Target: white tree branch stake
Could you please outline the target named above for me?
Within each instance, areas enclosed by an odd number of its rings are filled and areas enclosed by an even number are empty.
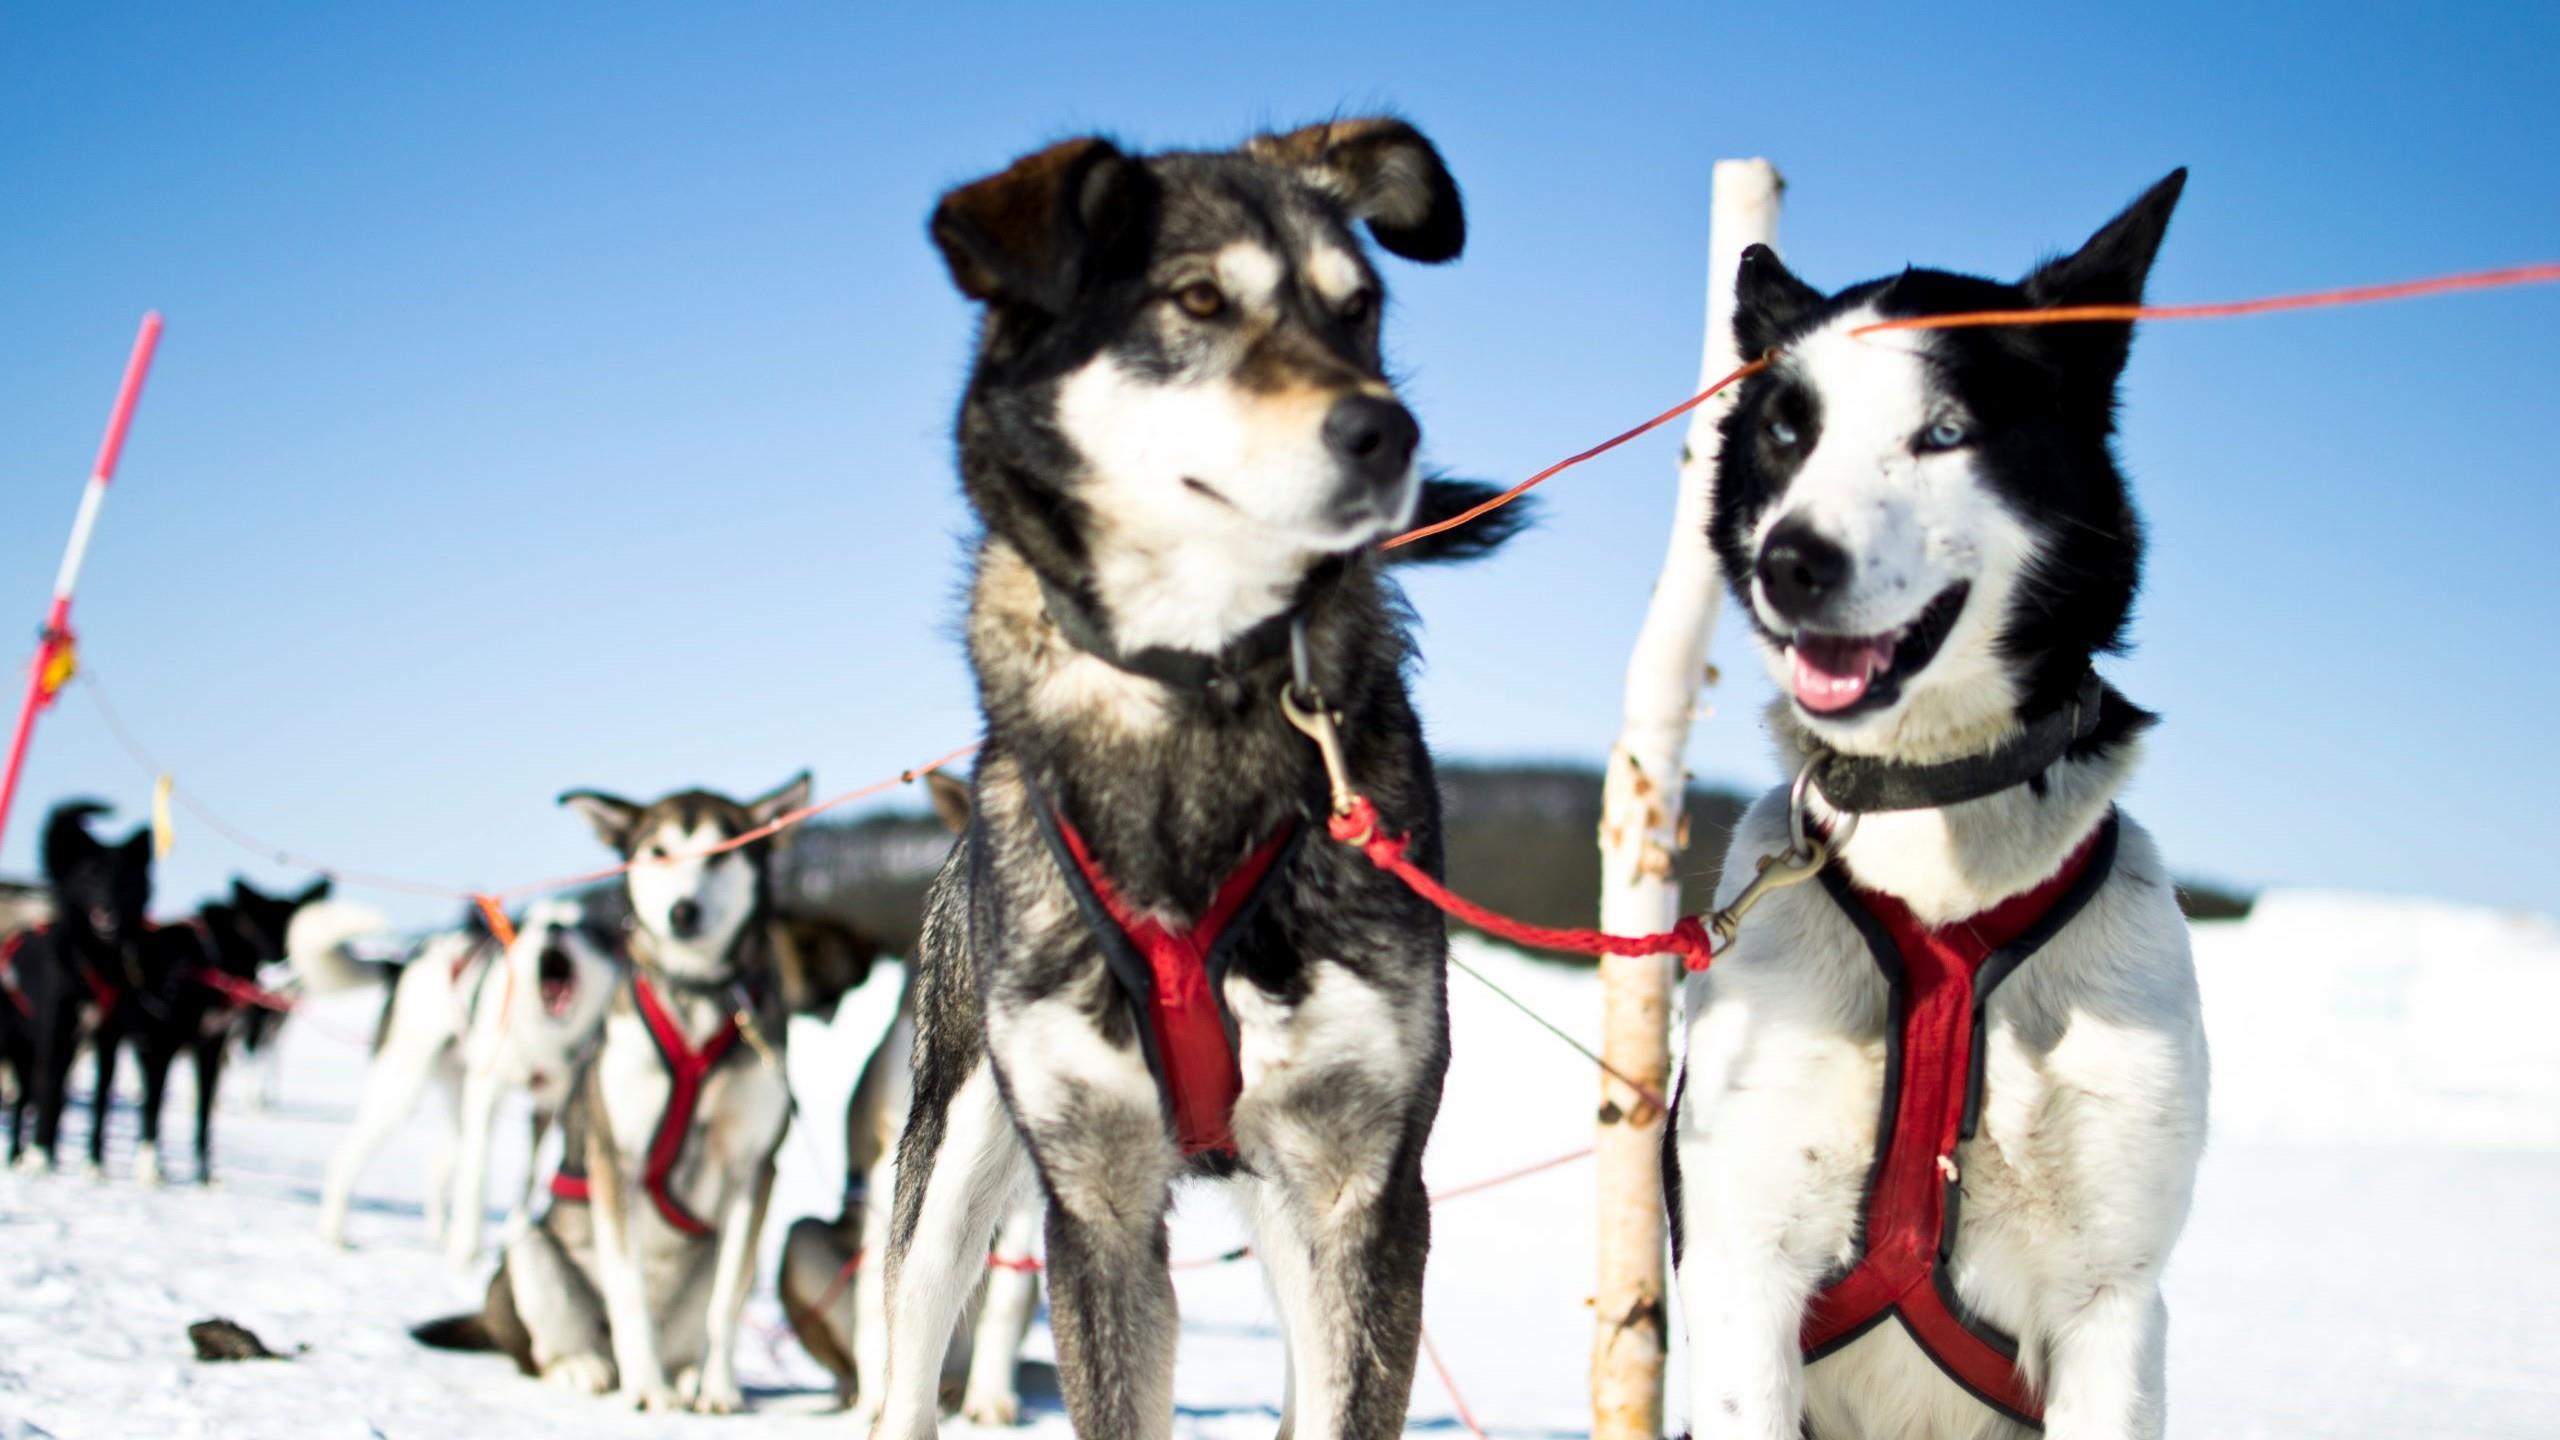
[[[1686,839],[1683,755],[1706,672],[1706,649],[1720,609],[1721,584],[1707,538],[1720,421],[1734,401],[1731,390],[1691,412],[1666,556],[1626,673],[1622,729],[1608,761],[1599,841],[1602,871],[1600,928],[1619,935],[1667,932],[1679,915],[1677,861]],[[1663,1114],[1650,1098],[1604,1074],[1597,1143],[1599,1199],[1597,1325],[1592,1364],[1593,1440],[1657,1440],[1662,1433],[1666,1306],[1664,1217],[1659,1161]],[[1782,180],[1767,160],[1722,160],[1714,166],[1702,388],[1743,364],[1732,337],[1733,284],[1741,251],[1752,243],[1775,244]],[[1672,958],[1602,958],[1604,995],[1603,1054],[1616,1072],[1667,1095]]]

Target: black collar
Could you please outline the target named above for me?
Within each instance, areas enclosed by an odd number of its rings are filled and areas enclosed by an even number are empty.
[[[2068,703],[2028,722],[2021,733],[1988,752],[1931,764],[1902,764],[1878,758],[1822,751],[1813,771],[1813,783],[1836,810],[1859,814],[1939,808],[1986,797],[2038,778],[2072,747],[2094,735],[2102,715],[2105,686],[2094,671],[2089,671]]]
[[[1199,694],[1231,709],[1241,707],[1256,677],[1285,663],[1290,658],[1291,632],[1344,571],[1343,563],[1331,560],[1310,574],[1289,606],[1240,633],[1214,653],[1158,646],[1127,653],[1114,643],[1102,618],[1076,593],[1042,575],[1037,576],[1047,613],[1068,644],[1118,669],[1176,689]]]

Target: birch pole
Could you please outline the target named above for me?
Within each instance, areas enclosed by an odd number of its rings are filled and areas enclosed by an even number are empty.
[[[1699,691],[1709,678],[1706,654],[1723,593],[1706,533],[1715,476],[1718,424],[1733,402],[1730,391],[1691,412],[1678,471],[1675,509],[1664,562],[1626,672],[1622,728],[1607,763],[1601,826],[1601,929],[1622,935],[1668,931],[1679,915],[1680,893],[1676,863],[1686,840],[1684,753]],[[1601,959],[1604,1000],[1603,1055],[1615,1074],[1603,1074],[1597,1127],[1598,1273],[1592,1376],[1593,1440],[1656,1440],[1662,1435],[1667,1283],[1660,1149],[1664,1115],[1652,1099],[1615,1077],[1624,1076],[1666,1096],[1669,1088],[1671,956]],[[1733,286],[1741,250],[1754,243],[1775,244],[1783,181],[1766,159],[1718,161],[1713,173],[1705,336],[1699,390],[1742,364],[1732,336]]]

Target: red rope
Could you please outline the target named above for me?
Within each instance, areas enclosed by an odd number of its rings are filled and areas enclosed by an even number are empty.
[[[204,967],[189,967],[180,974],[239,1003],[250,1004],[280,1012],[290,1012],[298,1003],[294,998],[267,990],[247,980]]]
[[[1502,915],[1451,891],[1406,857],[1410,837],[1387,834],[1367,796],[1354,796],[1351,813],[1331,818],[1330,831],[1335,840],[1356,846],[1374,865],[1396,876],[1421,897],[1451,915],[1495,937],[1528,947],[1562,953],[1632,957],[1677,953],[1689,971],[1704,971],[1712,961],[1715,946],[1701,917],[1683,916],[1669,933],[1622,937],[1597,930],[1540,926]]]

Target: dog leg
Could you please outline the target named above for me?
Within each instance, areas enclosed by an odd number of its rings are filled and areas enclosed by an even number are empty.
[[[220,1082],[227,1058],[228,1036],[217,1034],[197,1036],[191,1053],[196,1081],[196,1113],[195,1146],[198,1184],[211,1187],[215,1182],[211,1156],[210,1134]]]
[[[942,1097],[920,1089],[900,1144],[895,1225],[886,1267],[887,1312],[885,1360],[876,1380],[869,1371],[860,1376],[866,1409],[876,1403],[875,1440],[930,1440],[937,1432],[943,1362],[961,1310],[983,1273],[987,1243],[1005,1199],[1022,1183],[1026,1151],[999,1094],[992,1067],[982,1053],[957,1089]],[[1136,1433],[1079,1426],[1082,1434],[1138,1437]]]
[[[1078,1434],[1134,1440],[1163,1440],[1171,1429],[1173,1362],[1178,1320],[1168,1264],[1165,1218],[1181,1158],[1166,1125],[1160,1091],[1132,1037],[1115,1046],[1095,1027],[1091,1002],[1070,986],[1011,1012],[992,1010],[988,1034],[1005,1072],[1005,1090],[1048,1193],[1047,1240],[1052,1322],[1064,1398]],[[995,1215],[977,1221],[972,1252],[982,1263]]]
[[[1749,1155],[1720,1153],[1708,1143],[1701,1094],[1714,1092],[1720,1083],[1696,1065],[1699,1043],[1692,1035],[1692,1063],[1675,1100],[1668,1199],[1676,1208],[1675,1282],[1687,1327],[1691,1432],[1697,1440],[1797,1440],[1804,1423],[1805,1370],[1799,1339],[1802,1317],[1825,1261],[1820,1255],[1791,1253],[1782,1239],[1792,1230],[1787,1204],[1803,1190],[1792,1174],[1771,1168],[1770,1157],[1797,1154],[1796,1145],[1756,1147]],[[1817,1133],[1808,1120],[1803,1133]]]
[[[108,1114],[111,1109],[115,1077],[122,1040],[120,1031],[110,1024],[102,1026],[94,1041],[96,1077],[91,1105],[87,1165],[90,1176],[102,1176],[104,1172],[105,1133]]]
[[[2055,1327],[2050,1344],[2045,1434],[2053,1440],[2157,1440],[2165,1431],[2165,1358],[2167,1309],[2156,1284],[2130,1282],[2098,1288],[2080,1309]]]
[[[474,1267],[483,1239],[486,1215],[486,1183],[494,1120],[502,1089],[497,1064],[485,1062],[471,1066],[465,1078],[459,1110],[451,1209],[444,1237],[446,1260],[456,1271],[468,1273]]]
[[[157,1188],[163,1180],[159,1151],[160,1120],[165,1101],[167,1082],[175,1057],[175,1049],[158,1036],[144,1037],[139,1056],[142,1085],[139,1119],[140,1138],[137,1143],[134,1165],[136,1183]]]
[[[353,1185],[365,1166],[413,1112],[431,1080],[436,1055],[386,1047],[367,1072],[353,1123],[333,1154],[324,1181],[320,1220],[320,1235],[330,1245],[343,1245]],[[426,1203],[431,1238],[439,1232],[442,1203],[436,1184],[429,1184]]]
[[[587,1276],[581,1272],[548,1229],[536,1226],[508,1243],[504,1259],[513,1307],[529,1341],[530,1363],[543,1380],[584,1393],[601,1394],[611,1390],[615,1375],[601,1301]]]
[[[862,1428],[877,1419],[887,1388],[889,1338],[887,1260],[892,1247],[892,1204],[865,1203],[859,1233],[859,1260],[852,1286],[851,1352],[854,1368],[854,1386],[851,1407]],[[886,1167],[878,1167],[872,1173],[878,1176]]]
[[[718,1255],[709,1302],[702,1366],[693,1402],[698,1413],[731,1414],[743,1409],[744,1399],[734,1373],[734,1353],[743,1310],[754,1283],[757,1243],[774,1182],[775,1168],[770,1160],[760,1167],[751,1183],[740,1186],[724,1208],[718,1236]]]
[[[537,1105],[532,1112],[529,1123],[529,1145],[522,1180],[505,1223],[504,1234],[510,1236],[521,1232],[533,1220],[533,1204],[541,1166],[543,1146],[555,1118],[552,1110]]]
[[[962,1414],[970,1422],[994,1427],[1019,1424],[1021,1407],[1017,1383],[1018,1356],[1036,1310],[1039,1282],[1034,1246],[1044,1218],[1035,1197],[1024,1197],[1011,1207],[997,1236],[968,1367]]]
[[[1294,1440],[1372,1440],[1401,1433],[1419,1351],[1422,1285],[1431,1228],[1419,1161],[1442,1078],[1433,1059],[1446,1054],[1445,1019],[1434,993],[1402,996],[1337,963],[1313,963],[1303,996],[1288,1004],[1239,978],[1226,988],[1237,1021],[1244,1090],[1236,1109],[1237,1142],[1254,1173],[1257,1242],[1288,1337],[1291,1385],[1283,1420]]]
[[[622,1394],[644,1411],[672,1411],[680,1406],[665,1369],[634,1229],[646,1221],[634,1214],[637,1207],[614,1146],[601,1097],[590,1090],[590,1102],[597,1121],[589,1127],[588,1168],[591,1190],[590,1212],[595,1228],[595,1268],[606,1312]]]

